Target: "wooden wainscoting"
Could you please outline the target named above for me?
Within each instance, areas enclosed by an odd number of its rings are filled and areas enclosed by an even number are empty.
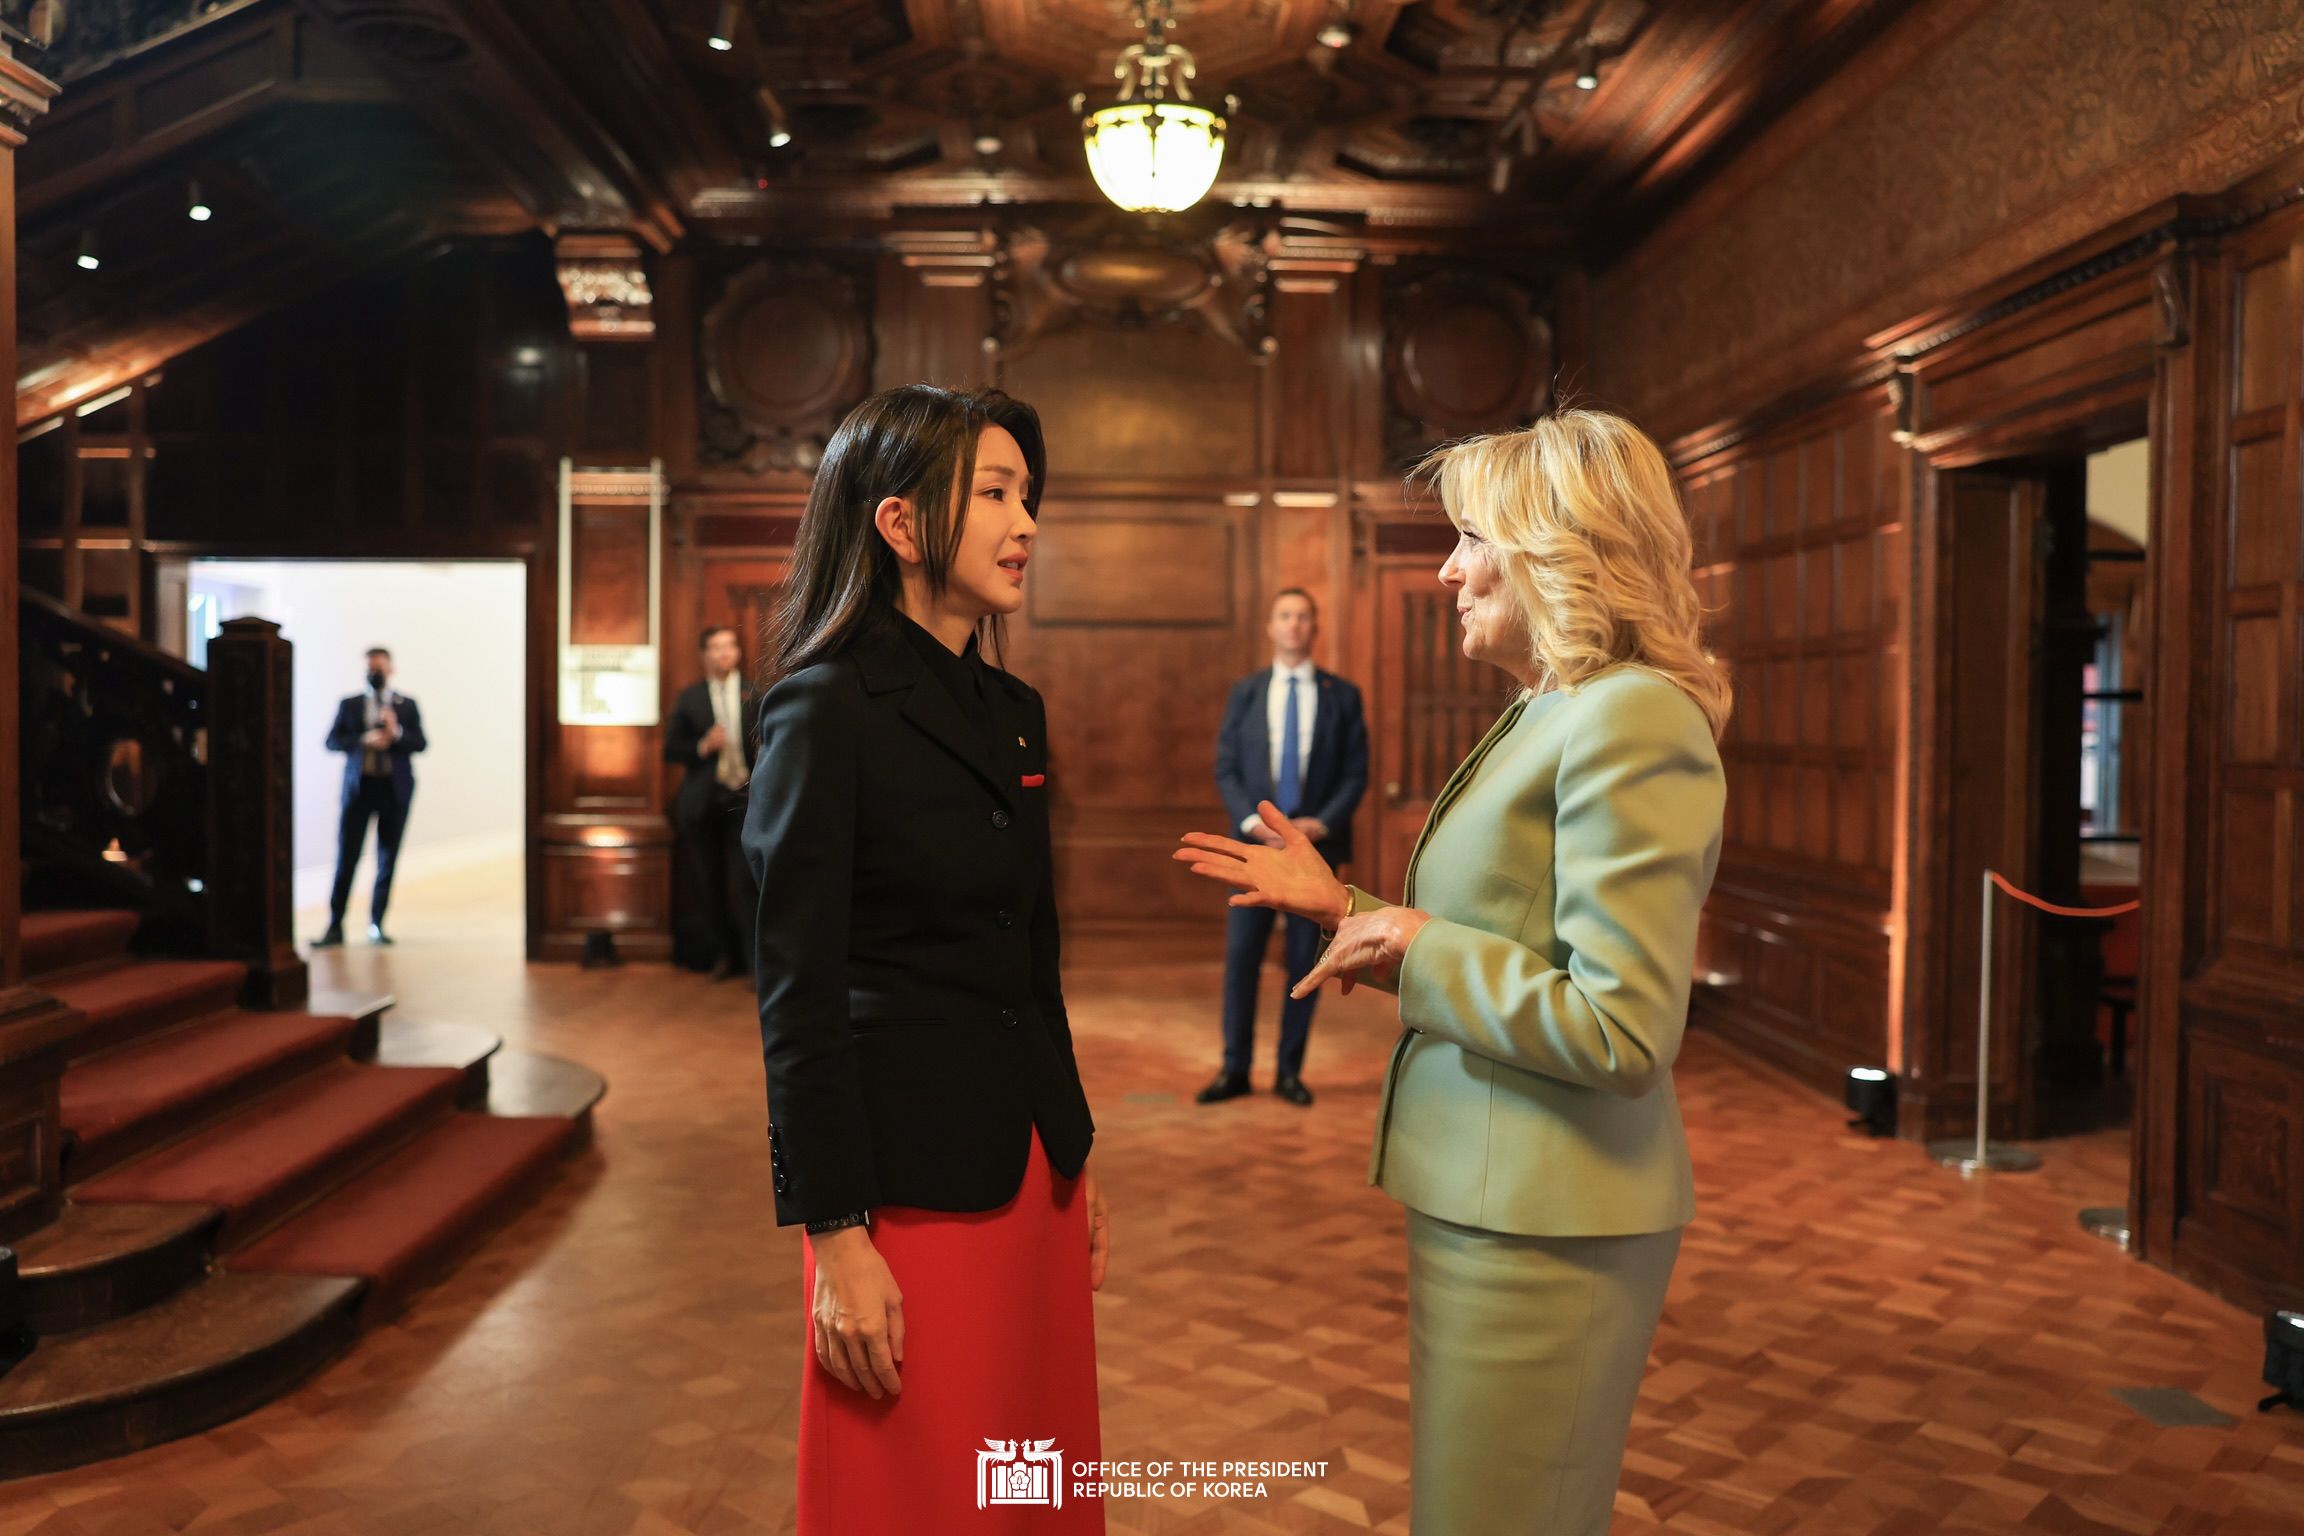
[[[1711,617],[1710,641],[1730,667],[1736,706],[1720,748],[1730,787],[1722,867],[1705,921],[1700,979],[1696,1012],[1725,1033],[1830,1092],[1850,1065],[1894,1065],[1891,932],[1901,849],[1908,481],[1884,391],[1867,390],[1691,463],[1684,483],[1696,546],[1696,581]]]
[[[1792,892],[1779,871],[1730,865],[1717,876],[1701,933],[1691,1017],[1821,1090],[1835,1092],[1850,1066],[1883,1064],[1888,1031],[1890,938],[1886,910],[1861,893]]]
[[[1061,906],[1069,929],[1087,932],[1159,922],[1187,924],[1219,918],[1221,902],[1168,858],[1182,831],[1219,830],[1225,819],[1212,777],[1213,752],[1229,688],[1252,665],[1263,614],[1258,557],[1259,507],[1227,504],[1222,495],[1156,500],[1052,495],[1045,504],[1027,607],[1009,626],[1009,667],[1042,692],[1049,710],[1051,803]]]

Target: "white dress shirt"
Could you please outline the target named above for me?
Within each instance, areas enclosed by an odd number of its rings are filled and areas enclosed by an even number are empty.
[[[1298,779],[1300,786],[1306,780],[1318,703],[1317,668],[1308,660],[1291,669],[1274,663],[1267,687],[1268,764],[1275,793],[1279,784],[1289,679],[1296,679]],[[1259,820],[1252,815],[1242,821],[1241,830],[1249,833]]]
[[[749,771],[744,759],[744,740],[740,675],[733,669],[718,681],[707,680],[715,723],[723,732],[723,746],[717,756],[715,776],[719,785],[731,790],[742,790],[749,783]]]
[[[399,697],[394,691],[387,689],[380,695],[374,690],[368,690],[364,695],[364,729],[370,731],[377,729],[383,722],[383,709],[388,706],[396,708]],[[363,753],[363,774],[370,776],[388,775],[391,771],[391,763],[387,752],[368,747]],[[396,725],[391,728],[391,739],[397,741],[403,733]]]

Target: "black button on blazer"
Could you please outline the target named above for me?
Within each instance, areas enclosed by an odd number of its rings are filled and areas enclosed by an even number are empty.
[[[962,1213],[1000,1207],[1020,1188],[1033,1126],[1059,1174],[1077,1175],[1094,1137],[1062,999],[1050,850],[1044,703],[1031,687],[986,667],[983,693],[996,733],[972,720],[890,618],[875,622],[848,650],[780,681],[765,694],[743,843],[759,885],[757,978],[778,1224],[796,1224],[887,1204]]]

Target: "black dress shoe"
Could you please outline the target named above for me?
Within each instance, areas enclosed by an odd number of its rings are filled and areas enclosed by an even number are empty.
[[[314,940],[311,947],[315,949],[341,947],[345,942],[345,937],[340,925],[331,924],[320,937]]]
[[[1221,1073],[1196,1095],[1196,1103],[1211,1104],[1247,1095],[1252,1090],[1246,1075],[1226,1072]]]
[[[385,933],[380,924],[372,923],[368,926],[367,933],[368,942],[373,945],[389,946],[393,945],[395,941]]]
[[[1313,1102],[1313,1094],[1299,1078],[1291,1076],[1276,1078],[1273,1092],[1299,1106],[1310,1106]]]

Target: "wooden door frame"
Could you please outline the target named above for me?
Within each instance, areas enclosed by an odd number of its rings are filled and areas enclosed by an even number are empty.
[[[1945,513],[1951,476],[1984,468],[2016,476],[2141,437],[2150,443],[2155,536],[2164,522],[2164,433],[2158,401],[2163,391],[2156,370],[2089,393],[2081,400],[2050,401],[1999,420],[1991,432],[1914,453],[1913,626],[1912,728],[1907,733],[1909,887],[1904,1016],[1940,1035],[1961,1032],[1952,1023],[1971,1002],[1946,993],[1945,925],[1951,902],[1977,900],[1974,890],[1953,890],[1943,838],[1951,796],[1948,722],[1958,702],[1951,697],[1951,599],[1944,570],[1951,532]],[[1973,1133],[1974,1085],[1972,1077],[1947,1094],[1918,1093],[1906,1106],[1905,1129],[1925,1137]],[[2146,1118],[2144,1080],[2155,1064],[2149,1050],[2138,1050],[2137,1142],[2140,1159]],[[2158,830],[2149,800],[2140,819],[2144,859],[2151,860]],[[2144,622],[2155,625],[2152,592],[2146,591]],[[1996,1015],[2003,1026],[2015,1023],[2002,1011]]]
[[[1982,722],[2000,747],[1983,755],[1996,761],[1998,806],[1975,807],[1975,787],[1959,783],[1955,770],[1956,725],[1975,714],[1974,696],[1955,690],[1961,680],[1957,652],[1962,636],[1949,580],[1938,584],[1937,646],[1930,667],[1944,703],[1928,746],[1930,777],[1943,787],[1932,838],[1933,878],[1913,896],[1942,938],[1924,957],[1931,979],[1941,984],[1961,965],[1951,943],[1981,899],[1969,871],[1954,871],[1960,829],[1969,817],[1988,816],[1997,824],[1995,867],[2018,884],[2032,881],[2039,808],[2034,790],[2039,765],[2036,723],[2039,671],[2035,645],[2042,616],[2039,559],[2019,542],[2036,534],[2046,498],[2043,476],[2030,466],[1993,464],[1936,470],[1930,490],[1935,501],[1931,556],[1940,566],[1949,565],[1959,529],[1944,508],[1960,499],[1953,486],[1965,479],[1992,484],[2023,508],[2027,520],[2005,525],[2007,559],[1997,567],[2009,643],[2021,647],[2009,662],[2024,669],[2022,679],[2008,688],[2000,717]],[[2029,1131],[2030,1063],[2019,1039],[2031,990],[2027,982],[2033,947],[2029,926],[2007,920],[1996,924],[1994,954],[1979,962],[1992,967],[1995,1032],[1992,1132],[2002,1139],[2019,1139]],[[1963,987],[1957,995],[1940,984],[1938,1024],[1926,1037],[1932,1049],[1922,1054],[1922,1081],[1945,1084],[1940,1103],[1933,1095],[1929,1107],[1940,1118],[1972,1107],[1977,1087],[1968,1072],[1972,1043],[1964,1040],[1974,1003]]]
[[[2140,263],[1943,342],[1904,363],[1898,383],[1898,438],[1912,453],[1910,596],[1913,689],[1905,729],[1905,857],[1908,861],[1903,979],[1904,1038],[1972,1036],[1971,1000],[1948,997],[1941,959],[1950,900],[1976,900],[1975,892],[1950,890],[1944,839],[1951,789],[1945,725],[1959,702],[1948,693],[1951,601],[1947,578],[1947,476],[1987,465],[2018,470],[2144,438],[2152,444],[2152,547],[2156,556],[2173,508],[2189,504],[2172,475],[2183,445],[2170,440],[2170,397],[2189,370],[2189,328],[2175,321],[2161,295],[2180,253],[2169,253],[2158,268]],[[1975,1132],[1975,1080],[1939,1086],[1907,1079],[1902,1128],[1925,1138]],[[2141,1169],[2154,1139],[2154,1075],[2167,1064],[2144,1028],[2137,1055],[2136,1164]],[[2154,747],[2154,785],[2140,825],[2147,890],[2158,858],[2183,851],[2160,846],[2164,781]],[[2140,1017],[2155,1009],[2169,976],[2154,984],[2149,967],[2140,982]],[[2144,620],[2160,633],[2153,594],[2146,594]],[[2152,913],[2147,906],[2143,944],[2152,952]]]

